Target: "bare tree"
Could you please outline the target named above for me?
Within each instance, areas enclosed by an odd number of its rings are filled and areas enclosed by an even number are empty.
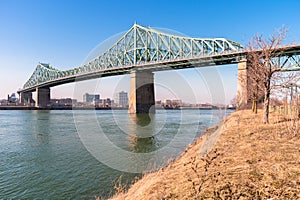
[[[269,111],[270,97],[272,90],[280,87],[290,82],[295,78],[295,74],[291,72],[287,72],[283,73],[283,69],[279,62],[275,62],[273,61],[281,57],[285,49],[283,43],[287,35],[287,29],[283,27],[268,38],[264,38],[263,35],[256,35],[249,43],[247,47],[248,55],[247,53],[248,69],[247,75],[248,83],[248,92],[250,92],[252,100],[252,108],[254,112],[257,112],[257,104],[260,98],[264,99],[263,100],[263,123],[269,123]]]
[[[264,78],[262,80],[263,74],[264,76],[263,72],[264,71],[259,68],[262,67],[259,63],[259,65],[255,64],[255,59],[252,55],[252,52],[253,51],[249,51],[250,53],[248,55],[248,68],[247,77],[245,77],[249,80],[247,81],[248,87],[247,89],[252,102],[252,110],[256,115],[258,107],[258,102],[261,101],[264,96],[263,87],[262,87]]]

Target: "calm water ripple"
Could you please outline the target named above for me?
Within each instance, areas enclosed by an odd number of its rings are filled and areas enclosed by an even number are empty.
[[[77,132],[73,111],[0,111],[0,199],[92,199],[96,196],[109,197],[113,192],[112,183],[122,175],[124,181],[131,182],[137,174],[122,172],[111,168],[103,164],[93,157],[83,144]],[[153,131],[158,133],[150,138],[139,138],[128,136],[127,131],[132,131],[134,127],[130,122],[127,111],[122,111],[75,111],[78,119],[87,124],[86,120],[90,115],[95,115],[107,137],[115,145],[127,151],[136,152],[151,152],[166,146],[175,137],[180,125],[183,130],[189,131],[189,123],[197,123],[199,126],[195,136],[198,137],[204,129],[219,122],[224,115],[220,112],[206,111],[201,111],[199,115],[199,110],[190,110],[188,116],[183,117],[188,120],[182,120],[180,111],[157,111],[156,117],[151,120],[156,122]],[[89,124],[87,131],[97,131],[98,127],[94,124]],[[165,113],[168,113],[167,119]],[[195,119],[195,115],[199,118]]]

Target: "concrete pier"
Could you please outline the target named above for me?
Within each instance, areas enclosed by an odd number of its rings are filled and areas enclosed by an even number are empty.
[[[238,64],[238,80],[237,89],[236,104],[238,109],[241,109],[248,108],[250,105],[251,98],[249,93],[248,90],[249,80],[250,82],[247,72],[247,65],[248,63],[246,59],[242,59]]]
[[[131,71],[130,86],[130,90],[129,107],[128,112],[131,113],[155,113],[155,104],[154,83],[154,76],[152,72],[145,72],[133,71],[132,73]]]
[[[41,108],[47,108],[50,102],[50,88],[36,88],[36,107]]]
[[[23,92],[25,93],[22,92],[18,95],[20,95],[20,101],[19,99],[20,103],[25,104],[30,104],[32,101],[32,92]]]

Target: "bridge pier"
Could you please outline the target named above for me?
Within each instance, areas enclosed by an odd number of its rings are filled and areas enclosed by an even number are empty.
[[[50,103],[50,88],[36,88],[36,102],[35,106],[39,108],[47,108],[49,103]]]
[[[249,62],[248,64],[247,59],[242,59],[238,64],[238,79],[237,90],[236,103],[237,109],[241,109],[250,108],[251,104],[251,99],[250,95],[248,91],[249,83],[250,82],[248,74],[248,68]]]
[[[128,112],[131,113],[155,113],[155,104],[154,83],[154,74],[151,72],[147,72],[133,71],[131,72],[130,85],[130,90],[129,107]]]
[[[18,95],[20,95],[20,100],[19,98],[20,103],[25,104],[30,104],[32,101],[32,92],[22,92]]]

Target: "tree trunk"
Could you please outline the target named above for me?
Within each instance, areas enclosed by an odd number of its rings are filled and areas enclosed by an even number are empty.
[[[258,88],[259,90],[258,85],[259,81],[257,78],[256,83],[256,88],[255,101],[255,111],[254,111],[256,115],[257,113],[257,111],[258,107],[257,109],[258,105],[258,95],[259,97],[258,92]]]
[[[257,114],[257,100],[254,98],[252,101],[252,112],[256,114]]]
[[[265,90],[264,103],[264,113],[263,111],[264,117],[264,123],[269,123],[269,102],[270,92],[268,89],[266,92]]]

